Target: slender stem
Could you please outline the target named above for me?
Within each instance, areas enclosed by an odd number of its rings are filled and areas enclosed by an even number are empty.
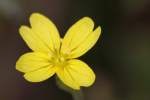
[[[84,96],[82,90],[78,91],[72,91],[72,93],[71,93],[74,100],[84,100]]]
[[[78,90],[74,90],[70,88],[63,83],[62,82],[57,76],[56,78],[56,83],[59,88],[71,94],[73,98],[73,100],[84,100],[84,96],[82,90],[83,89]]]

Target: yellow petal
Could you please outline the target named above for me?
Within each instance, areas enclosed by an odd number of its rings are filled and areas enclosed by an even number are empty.
[[[84,86],[87,87],[93,84],[95,80],[95,75],[93,71],[92,71],[88,65],[83,62],[79,60],[74,59],[69,61],[68,60],[68,65],[64,67],[64,69],[58,72],[57,73],[58,77],[62,80],[62,82],[68,86],[74,89],[78,89],[76,90],[80,89],[80,86]]]
[[[43,40],[45,44],[49,46],[51,50],[56,51],[54,50],[59,50],[60,46],[60,38],[59,33],[56,27],[51,20],[50,20],[45,16],[41,14],[37,13],[33,13],[30,17],[30,20],[31,26],[36,35],[37,35]]]
[[[41,68],[44,67],[51,65],[50,60],[51,56],[50,58],[50,55],[42,53],[37,52],[33,52],[31,53],[27,53],[21,56],[18,60],[16,64],[16,68],[17,70],[25,73],[28,72],[36,70]]]
[[[84,54],[94,46],[99,38],[99,37],[101,33],[101,28],[99,27],[94,30],[96,31],[94,31],[88,35],[86,39],[79,45],[78,46],[78,47],[71,51],[70,56],[70,58],[76,58],[82,56]]]
[[[94,23],[92,19],[88,17],[85,17],[81,19],[72,26],[67,32],[62,42],[61,52],[65,54],[67,54],[74,49],[80,44],[81,44],[86,37],[92,32],[94,27]]]
[[[49,78],[54,75],[56,71],[55,67],[51,66],[43,68],[30,72],[26,73],[24,76],[25,79],[30,82],[40,82],[45,80]]]
[[[26,26],[21,26],[19,30],[20,33],[22,37],[27,44],[33,51],[44,52],[50,52],[50,50],[49,46],[45,44],[43,40],[33,32],[33,30]]]
[[[69,71],[65,68],[63,69],[62,69],[56,72],[57,75],[62,82],[69,87],[75,89],[75,90],[79,90],[80,88],[80,86],[76,83],[78,82],[75,82],[71,75],[69,75],[71,74],[67,72]]]

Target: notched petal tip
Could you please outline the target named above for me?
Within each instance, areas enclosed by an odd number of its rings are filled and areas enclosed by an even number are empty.
[[[94,30],[96,31],[100,33],[101,33],[101,27],[99,26]]]
[[[29,78],[28,77],[25,73],[23,76],[23,78],[27,81],[32,83],[43,82],[41,81],[36,81]]]
[[[80,20],[84,21],[84,22],[88,24],[86,25],[90,25],[94,27],[94,21],[91,19],[93,18],[91,18],[87,16],[80,19]]]
[[[94,36],[98,38],[94,38],[96,39],[96,42],[99,38],[101,34],[101,27],[99,26],[92,32],[94,33],[91,33],[96,35]]]
[[[31,14],[29,18],[29,19],[36,16],[45,16],[40,13],[36,12],[35,12]]]
[[[27,27],[29,26],[23,25],[19,28],[19,32],[21,36],[24,34],[28,34],[27,31],[31,28]]]
[[[19,29],[19,33],[20,33],[26,28],[28,27],[25,25],[21,25]]]
[[[32,13],[29,18],[30,23],[33,21],[31,20],[38,19],[45,19],[49,21],[50,19],[46,16],[40,13],[36,12],[34,13]]]
[[[87,86],[83,86],[85,87],[89,87],[93,85],[95,83],[96,77],[95,73],[93,72],[92,80],[90,84],[89,82]]]
[[[15,69],[20,72],[24,73],[25,72],[21,70],[23,69],[21,69],[19,63],[19,59],[16,63],[16,65]]]
[[[29,19],[29,21],[31,25],[31,27],[35,34],[39,37],[40,37],[40,38],[44,43],[45,44],[52,50],[50,51],[55,51],[56,48],[58,50],[60,47],[60,37],[59,32],[56,26],[51,19],[50,19],[46,16],[42,14],[38,13],[35,13],[31,14],[31,15]]]
[[[63,71],[62,69],[59,73],[58,71],[57,74],[61,81],[69,87],[75,90],[80,90],[80,87],[88,87],[92,85],[95,81],[95,75],[93,70],[85,63],[79,60],[75,59],[73,60],[68,61],[68,66],[65,67]]]
[[[93,22],[94,23],[93,19],[91,17],[87,16],[84,17],[80,19],[83,20],[83,19],[89,21]]]

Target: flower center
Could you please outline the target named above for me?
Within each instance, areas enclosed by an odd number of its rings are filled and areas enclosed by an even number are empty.
[[[66,60],[68,59],[64,58],[66,57],[58,53],[56,54],[52,57],[52,61],[55,66],[62,66],[66,65]]]

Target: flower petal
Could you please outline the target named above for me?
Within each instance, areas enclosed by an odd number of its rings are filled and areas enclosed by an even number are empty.
[[[33,13],[30,17],[30,20],[31,26],[36,35],[37,35],[43,40],[45,44],[49,46],[51,50],[56,51],[54,50],[59,50],[60,46],[60,38],[59,33],[56,27],[51,20],[50,20],[45,16],[41,14],[37,13]]]
[[[78,82],[75,82],[71,75],[70,76],[70,72],[69,74],[68,71],[65,67],[64,69],[58,70],[56,73],[61,81],[66,85],[71,88],[76,89],[74,90],[79,90],[80,88],[80,86],[76,83]]]
[[[21,56],[18,60],[16,64],[16,68],[17,70],[25,73],[28,72],[33,71],[39,69],[43,67],[50,66],[51,65],[50,60],[51,56],[50,58],[50,55],[42,53],[36,52],[30,52],[32,53],[27,53]]]
[[[49,78],[55,74],[56,70],[56,68],[52,66],[50,66],[48,67],[43,68],[30,72],[26,73],[24,76],[24,77],[27,81],[34,82],[40,82],[45,80]]]
[[[57,71],[57,74],[60,79],[61,81],[62,79],[62,82],[68,86],[74,89],[78,89],[76,90],[80,89],[80,86],[84,86],[87,87],[93,84],[95,80],[95,75],[93,71],[92,71],[88,65],[83,62],[79,60],[74,59],[69,61],[68,60],[68,65],[64,67],[64,69],[59,71],[58,73]]]
[[[50,47],[49,49],[48,45],[46,45],[42,39],[33,32],[33,30],[26,26],[21,26],[19,30],[20,34],[29,47],[34,51],[43,52],[49,52],[50,51]]]
[[[94,46],[99,38],[99,37],[101,33],[101,28],[99,27],[94,30],[96,31],[94,31],[88,35],[86,39],[79,45],[78,46],[78,47],[71,51],[69,59],[70,58],[76,58],[82,56],[84,54]]]
[[[76,48],[79,44],[81,44],[86,37],[92,32],[94,27],[94,23],[92,19],[88,17],[85,17],[81,19],[72,26],[67,32],[62,42],[61,52],[65,54],[69,54],[71,50]]]

